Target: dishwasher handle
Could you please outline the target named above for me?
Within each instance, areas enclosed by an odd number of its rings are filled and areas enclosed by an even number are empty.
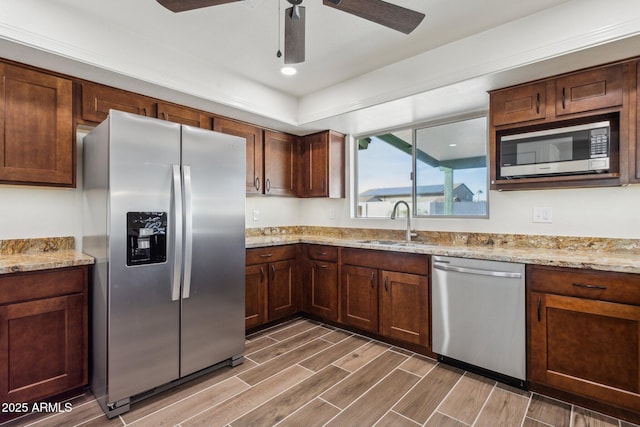
[[[434,268],[445,271],[457,272],[459,273],[480,275],[496,277],[509,278],[521,278],[523,273],[517,272],[495,271],[471,268],[437,264],[438,262],[434,263]]]

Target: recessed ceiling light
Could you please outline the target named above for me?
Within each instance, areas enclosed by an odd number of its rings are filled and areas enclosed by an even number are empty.
[[[288,76],[292,76],[296,74],[297,72],[296,68],[289,66],[285,66],[281,68],[281,73]]]
[[[458,145],[456,143],[453,143],[449,144],[449,147],[455,147]]]

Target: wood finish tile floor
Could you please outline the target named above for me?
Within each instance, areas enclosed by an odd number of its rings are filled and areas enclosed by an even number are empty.
[[[32,415],[5,423],[1,427],[28,426],[204,426],[378,426],[495,427],[499,426],[530,427],[634,427],[632,424],[539,395],[519,390],[401,349],[338,329],[304,319],[298,319],[247,337],[245,363],[235,368],[226,367],[172,390],[133,405],[130,411],[109,421],[90,394],[71,399],[72,410],[67,413]]]

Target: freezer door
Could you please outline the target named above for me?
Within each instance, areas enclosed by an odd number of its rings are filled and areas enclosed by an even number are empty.
[[[109,118],[109,188],[109,272],[108,309],[108,403],[113,403],[179,378],[179,299],[172,300],[175,238],[171,231],[176,224],[172,201],[173,191],[172,166],[180,163],[180,126],[177,124],[111,110]],[[164,243],[168,251],[165,261],[161,257],[150,263],[138,262],[152,256],[150,249],[159,244],[157,238],[167,239]],[[127,251],[137,251],[133,255]]]
[[[192,127],[182,126],[182,169],[184,177],[185,221],[185,270],[182,294],[181,335],[181,376],[187,375],[237,355],[241,355],[244,350],[244,337],[245,191],[245,139]]]

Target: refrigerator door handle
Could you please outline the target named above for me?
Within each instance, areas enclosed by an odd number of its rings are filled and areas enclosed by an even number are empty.
[[[190,297],[191,278],[192,258],[193,234],[192,196],[192,187],[190,166],[184,164],[182,170],[183,175],[184,197],[184,221],[185,227],[184,260],[183,289],[182,298],[186,299]]]
[[[182,186],[180,169],[180,165],[174,164],[172,166],[172,180],[174,197],[173,201],[174,217],[174,232],[175,237],[174,242],[174,258],[172,280],[172,301],[176,301],[180,299],[181,272],[182,250],[182,242],[183,238],[182,227]]]

